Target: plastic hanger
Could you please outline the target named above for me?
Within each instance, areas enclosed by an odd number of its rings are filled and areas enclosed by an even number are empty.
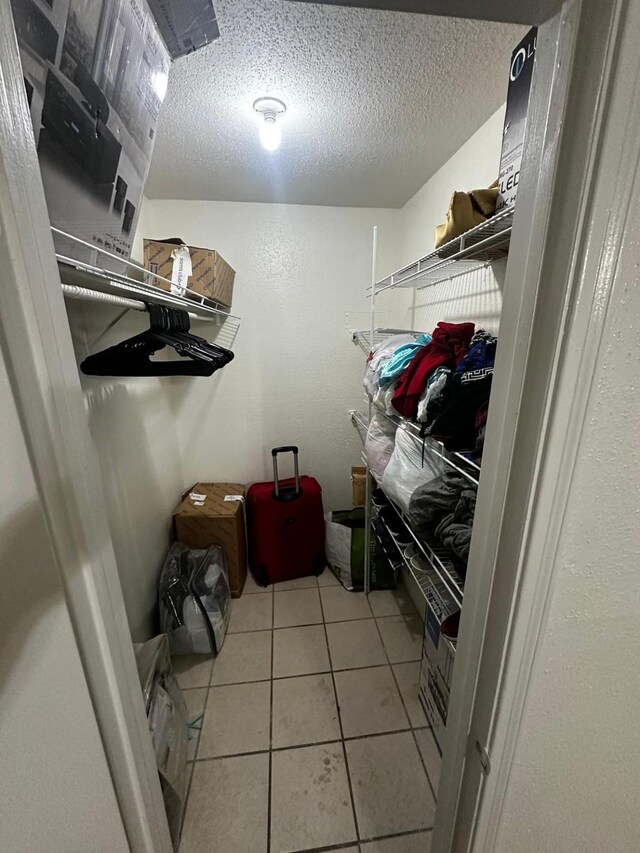
[[[189,317],[186,311],[161,305],[149,304],[147,308],[150,315],[150,329],[98,353],[88,356],[81,364],[81,370],[86,375],[109,376],[167,376],[176,375],[209,376],[232,360],[234,355],[231,351],[191,334]],[[167,346],[172,347],[183,360],[163,361],[152,361],[150,357]]]

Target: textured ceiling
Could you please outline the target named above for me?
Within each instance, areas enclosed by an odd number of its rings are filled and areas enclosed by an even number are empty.
[[[294,203],[346,206],[400,207],[505,100],[510,53],[525,29],[510,25],[275,0],[217,0],[216,7],[221,33],[220,41],[173,63],[146,190],[148,197]],[[287,106],[280,149],[274,153],[263,151],[258,138],[258,120],[252,109],[253,100],[265,94],[283,99]]]

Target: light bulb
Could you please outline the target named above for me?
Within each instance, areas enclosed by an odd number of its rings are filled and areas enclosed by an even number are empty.
[[[281,131],[274,116],[265,115],[264,120],[260,127],[260,139],[261,143],[266,150],[271,151],[277,150],[281,142]]]
[[[152,86],[161,102],[163,101],[166,95],[168,83],[168,75],[161,71],[157,71],[152,74],[151,80]]]

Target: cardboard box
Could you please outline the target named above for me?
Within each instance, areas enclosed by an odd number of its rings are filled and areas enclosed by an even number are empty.
[[[220,34],[213,5],[210,0],[148,0],[166,44],[173,59],[180,57],[193,52],[219,38]]]
[[[245,487],[241,484],[233,483],[196,483],[184,497],[182,502],[174,514],[174,528],[176,539],[187,546],[195,548],[205,548],[216,543],[224,549],[228,564],[230,588],[234,599],[241,595],[247,577],[247,561],[244,504]]]
[[[130,252],[154,143],[157,122],[168,79],[170,58],[146,0],[58,0],[54,3],[34,0],[12,0],[24,77],[50,221],[52,225],[97,247],[84,247],[59,235],[53,235],[57,253],[123,273],[125,266],[97,252],[101,247],[126,259]]]
[[[527,34],[512,53],[509,80],[499,175],[499,192],[496,207],[496,213],[515,204],[517,193],[523,151],[529,96],[532,78],[537,38],[537,28],[533,27]]]
[[[360,507],[365,505],[366,499],[366,468],[363,466],[352,466],[351,469],[352,495],[352,502],[354,507]]]
[[[182,296],[186,288],[228,308],[232,306],[233,289],[235,272],[216,250],[188,246],[179,238],[169,238],[162,240],[144,239],[144,266],[151,272],[170,280],[172,285],[149,277],[150,284],[169,290],[173,293]]]

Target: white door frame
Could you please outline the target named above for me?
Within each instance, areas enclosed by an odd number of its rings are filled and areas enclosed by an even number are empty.
[[[581,432],[616,261],[623,249],[623,226],[640,151],[640,116],[637,108],[640,62],[632,36],[640,25],[638,5],[631,0],[567,0],[558,16],[541,27],[523,174],[510,249],[498,354],[462,620],[433,842],[432,853],[493,853],[500,817],[529,679],[553,581],[552,566]],[[483,771],[477,744],[486,752],[491,768],[487,777]]]
[[[87,416],[58,273],[9,0],[0,0],[0,267],[2,271],[0,314],[0,342],[56,559],[131,853],[171,853],[172,848],[111,539],[97,460],[89,432]],[[69,803],[69,819],[73,818],[73,803]]]
[[[598,317],[573,338],[571,352],[562,344],[584,293],[607,296],[607,269],[594,267],[608,241],[619,252],[606,215],[612,204],[622,217],[621,176],[636,152],[629,140],[640,138],[637,119],[625,126],[619,100],[626,94],[618,70],[623,62],[632,67],[630,39],[619,52],[618,21],[633,0],[566,0],[560,17],[546,25],[538,54],[556,57],[535,80],[525,169],[515,221],[493,395],[470,565],[493,566],[493,586],[470,571],[447,729],[448,745],[442,771],[433,852],[490,851],[537,636],[543,625],[545,601],[552,579],[541,556],[552,548],[573,460],[570,440],[557,457],[563,417],[568,439],[580,429],[592,356],[586,334],[598,333]],[[106,515],[97,462],[91,440],[56,264],[8,0],[0,0],[0,258],[3,270],[0,339],[55,552],[130,846],[133,853],[169,853],[171,848]],[[607,184],[598,160],[609,124],[619,131],[619,145],[609,144]],[[486,744],[493,761],[493,772],[484,780],[473,743]],[[568,370],[576,380],[574,396],[566,402],[557,399],[562,375],[564,389]],[[619,92],[614,115],[606,99],[614,75]],[[549,478],[549,465],[558,458],[556,479]],[[591,207],[597,190],[600,208]],[[587,239],[596,256],[586,252]]]

